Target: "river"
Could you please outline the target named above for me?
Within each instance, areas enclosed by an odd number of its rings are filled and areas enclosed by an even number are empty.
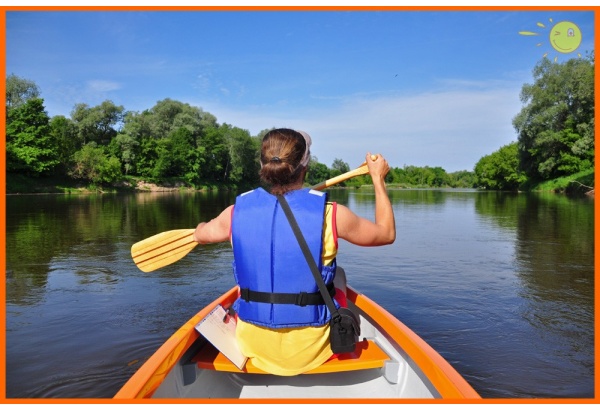
[[[397,239],[393,245],[376,248],[360,248],[340,240],[338,261],[346,270],[349,283],[398,317],[448,360],[484,398],[594,398],[594,199],[548,194],[501,193],[470,190],[389,190],[397,225]],[[197,247],[181,261],[152,273],[143,273],[131,262],[130,245],[162,231],[195,227],[198,222],[209,220],[234,201],[234,193],[161,193],[77,195],[10,195],[6,197],[6,398],[111,398],[143,362],[188,318],[234,284],[231,269],[231,248],[226,244]],[[330,198],[346,205],[361,216],[374,217],[374,195],[369,190],[330,190]]]

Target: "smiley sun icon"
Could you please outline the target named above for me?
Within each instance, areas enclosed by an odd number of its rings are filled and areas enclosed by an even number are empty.
[[[581,43],[582,39],[582,35],[581,31],[577,25],[569,21],[560,21],[551,27],[548,36],[550,44],[555,51],[564,54],[568,54],[577,50]],[[538,36],[540,33],[529,31],[520,31],[519,34],[526,36]],[[537,22],[537,27],[546,28],[545,24]],[[549,52],[546,52],[542,57],[547,57]],[[557,55],[554,59],[555,63],[558,59]],[[543,44],[538,42],[537,46],[541,46]],[[549,19],[550,23],[554,23],[552,19]],[[580,52],[577,57],[581,57]]]

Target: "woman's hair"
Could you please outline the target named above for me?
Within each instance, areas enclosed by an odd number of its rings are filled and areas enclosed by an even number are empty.
[[[261,152],[261,167],[260,174],[261,180],[271,186],[271,192],[274,194],[283,194],[291,189],[290,185],[296,183],[305,167],[308,165],[310,141],[308,134],[285,128],[281,128],[272,130],[265,135],[262,141]]]

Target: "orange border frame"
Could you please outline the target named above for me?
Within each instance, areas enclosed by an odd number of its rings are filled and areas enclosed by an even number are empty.
[[[221,6],[52,6],[0,6],[0,34],[3,41],[1,61],[1,69],[3,76],[0,87],[5,96],[6,60],[5,52],[6,30],[6,13],[10,11],[172,11],[379,11],[591,11],[595,13],[594,20],[597,29],[600,21],[600,6],[448,6],[230,6]],[[595,339],[595,399],[489,399],[471,400],[467,403],[490,404],[599,404],[600,379],[597,374],[599,361],[598,350],[600,343],[596,332]],[[111,404],[121,402],[111,399],[6,399],[6,383],[0,383],[0,403],[5,404]],[[5,269],[6,260],[6,160],[0,160],[2,171],[0,175],[0,203],[2,235],[0,237],[0,259]],[[366,400],[330,401],[312,400],[284,400],[252,401],[252,403],[275,403],[282,404],[297,403],[301,404],[322,403],[366,403],[377,404],[381,403],[398,404],[397,400]],[[0,346],[3,350],[0,354],[0,370],[6,376],[6,336],[4,330],[0,336]],[[3,313],[0,317],[0,325],[6,330],[6,289],[3,280],[1,298]],[[595,284],[595,329],[599,323],[598,316],[600,309],[600,292]],[[600,213],[595,205],[594,239],[597,245],[600,238],[597,229]],[[133,403],[144,403],[169,404],[174,402],[167,400],[146,400],[144,401],[126,401]],[[595,108],[598,113],[600,92],[595,84]],[[1,111],[2,124],[6,124],[5,111],[6,103],[4,98]],[[439,400],[426,403],[462,403],[465,401]],[[0,142],[0,152],[5,155],[5,130],[4,137]],[[594,268],[596,272],[600,266],[595,248]],[[211,404],[232,403],[228,401],[210,400]],[[599,43],[600,35],[596,28],[595,33],[595,44]],[[599,77],[600,69],[595,65],[595,82]],[[422,401],[407,400],[400,403],[422,403]],[[600,181],[600,177],[595,173],[595,185]],[[595,130],[596,136],[600,127],[596,124]],[[600,151],[596,145],[595,149],[596,155]]]
[[[0,124],[3,124],[3,137],[0,141],[0,150],[4,160],[0,161],[1,165],[0,180],[0,204],[1,220],[0,227],[1,231],[0,242],[0,259],[2,263],[3,270],[1,290],[2,314],[0,317],[0,325],[2,332],[0,336],[0,346],[1,350],[0,357],[0,371],[2,371],[2,380],[6,380],[6,288],[5,284],[6,268],[6,159],[5,155],[6,151],[6,98],[1,100]],[[5,54],[6,24],[6,13],[3,11],[0,15],[0,34],[3,40],[1,63],[0,69],[2,76],[0,83],[0,89],[6,97],[6,58]],[[6,382],[0,383],[0,400],[6,399]]]

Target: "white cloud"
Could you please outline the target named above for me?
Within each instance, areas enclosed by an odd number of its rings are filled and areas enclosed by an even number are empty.
[[[211,84],[210,75],[206,74],[200,74],[196,77],[196,81],[192,84],[193,87],[201,92],[204,92],[210,88]]]
[[[113,91],[121,89],[121,84],[113,81],[101,80],[89,80],[87,84],[88,91],[101,93]]]
[[[321,162],[330,166],[335,158],[341,158],[353,167],[359,165],[367,151],[382,153],[393,167],[401,167],[405,165],[432,166],[441,166],[449,172],[465,169],[472,170],[475,164],[482,156],[490,154],[505,145],[517,139],[511,120],[521,109],[519,98],[520,85],[505,86],[495,88],[469,87],[427,92],[409,96],[359,97],[348,97],[337,104],[320,109],[305,109],[277,111],[275,107],[264,107],[243,111],[238,111],[210,104],[199,105],[216,116],[219,122],[225,122],[248,130],[254,135],[266,128],[284,126],[306,130],[313,138],[312,152]]]

